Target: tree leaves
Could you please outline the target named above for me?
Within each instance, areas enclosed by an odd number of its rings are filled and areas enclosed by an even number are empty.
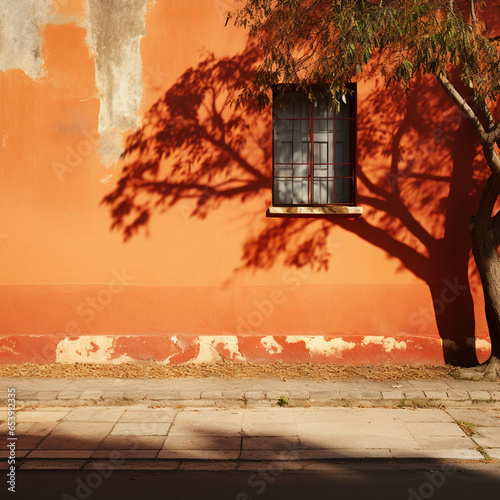
[[[476,5],[476,23],[471,22],[469,11],[462,11],[455,3],[447,0],[246,0],[243,7],[236,15],[235,24],[249,28],[251,36],[262,43],[263,57],[255,80],[258,84],[249,88],[247,94],[256,97],[278,83],[304,85],[314,82],[328,89],[343,89],[354,77],[361,78],[372,65],[373,58],[377,57],[378,72],[385,75],[389,81],[395,81],[407,88],[418,73],[450,73],[453,69],[459,72],[463,81],[472,88],[478,101],[494,99],[500,91],[500,59],[496,42],[488,31],[482,12]]]

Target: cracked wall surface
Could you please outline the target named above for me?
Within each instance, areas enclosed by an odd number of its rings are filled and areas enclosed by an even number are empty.
[[[37,78],[43,75],[43,63],[41,51],[42,43],[40,32],[40,28],[49,21],[51,9],[51,0],[0,0],[0,70],[19,69],[31,78]]]
[[[95,67],[96,85],[99,91],[101,104],[100,108],[98,129],[103,138],[100,153],[108,164],[118,160],[121,153],[121,140],[123,132],[129,129],[135,130],[139,124],[138,112],[142,96],[142,64],[140,52],[141,39],[146,35],[145,20],[146,11],[149,0],[86,0],[86,11],[88,26],[88,43],[95,54]]]

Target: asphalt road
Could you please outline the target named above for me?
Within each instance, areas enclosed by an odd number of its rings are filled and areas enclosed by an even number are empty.
[[[319,471],[283,472],[279,470],[224,472],[158,471],[113,471],[107,478],[93,471],[17,471],[15,494],[9,494],[3,481],[4,492],[0,492],[0,498],[11,498],[27,500],[56,500],[168,499],[239,500],[260,499],[264,500],[275,499],[299,500],[306,499],[330,499],[419,500],[424,499],[443,500],[498,500],[500,496],[500,464],[376,464],[346,464],[326,465],[327,470]]]

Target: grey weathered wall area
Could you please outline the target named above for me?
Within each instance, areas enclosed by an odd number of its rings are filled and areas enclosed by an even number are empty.
[[[51,0],[0,0],[0,72],[12,69],[20,69],[31,78],[37,78],[43,75],[42,43],[41,32],[47,23],[56,23],[74,22],[87,28],[87,44],[95,57],[95,81],[99,91],[100,107],[98,122],[98,130],[102,137],[100,155],[109,166],[120,158],[123,133],[129,129],[135,130],[139,124],[138,112],[142,96],[142,64],[140,52],[140,43],[146,32],[145,17],[149,0],[85,0],[86,19],[65,19],[53,13]]]
[[[47,23],[50,17],[52,0],[0,0],[0,70],[5,71],[11,69],[20,69],[33,79],[42,76],[43,70],[43,62],[41,52],[41,46],[40,27]]]
[[[119,158],[121,151],[121,135],[127,129],[135,129],[139,124],[138,112],[142,96],[142,64],[140,52],[140,42],[145,33],[145,16],[149,0],[86,0],[86,10],[88,26],[88,43],[95,54],[96,85],[100,93],[101,106],[99,116],[99,131],[103,138],[100,154],[111,163]]]

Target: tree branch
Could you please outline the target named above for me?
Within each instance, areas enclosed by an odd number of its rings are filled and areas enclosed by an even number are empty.
[[[474,27],[475,26],[477,22],[475,10],[475,5],[474,0],[470,0],[471,6],[471,15],[473,23]]]
[[[463,97],[459,93],[445,76],[441,73],[437,74],[435,73],[436,78],[445,91],[453,101],[471,122],[474,128],[478,134],[483,144],[488,144],[488,135],[484,129],[479,119]]]

